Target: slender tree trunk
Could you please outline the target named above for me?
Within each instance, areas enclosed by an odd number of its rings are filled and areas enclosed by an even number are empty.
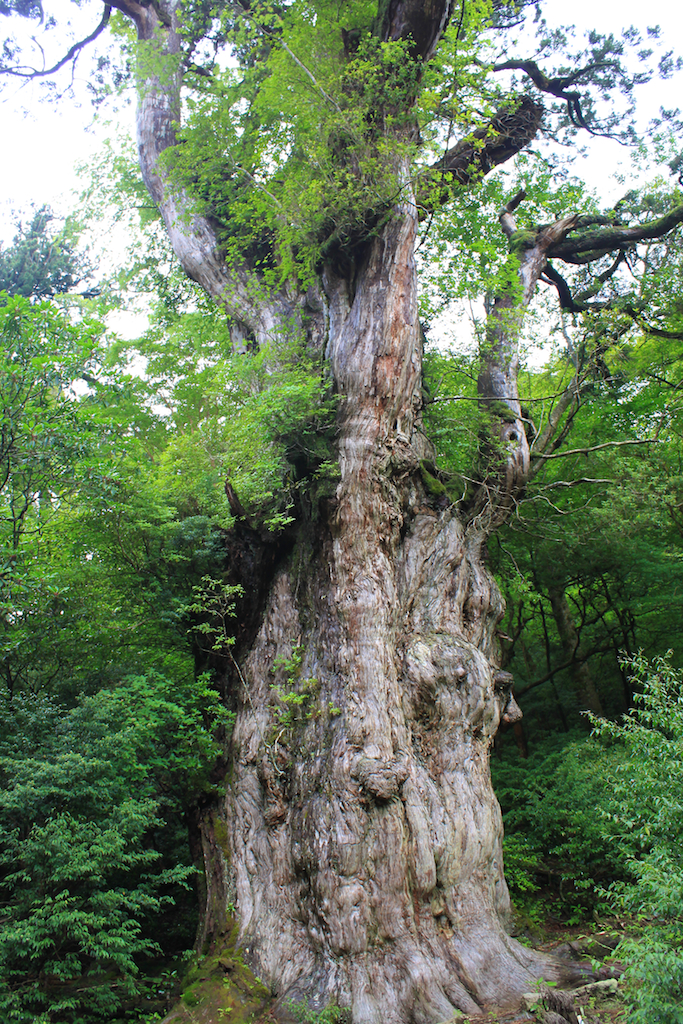
[[[570,664],[569,672],[576,691],[581,710],[589,710],[598,715],[603,715],[603,708],[591,673],[580,646],[580,639],[564,588],[559,586],[548,588],[548,594],[564,657]]]

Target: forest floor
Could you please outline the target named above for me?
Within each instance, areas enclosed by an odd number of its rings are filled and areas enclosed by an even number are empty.
[[[597,922],[585,922],[579,925],[569,925],[553,917],[548,917],[542,922],[535,921],[531,927],[526,927],[516,936],[519,941],[557,957],[584,965],[591,970],[596,981],[617,979],[616,991],[607,994],[591,984],[579,983],[577,987],[566,990],[572,997],[579,1024],[627,1024],[628,1010],[617,982],[625,967],[618,959],[618,943],[629,931],[628,922],[615,918],[603,919]],[[529,1024],[533,1021],[543,1021],[540,1000],[538,1005],[527,1010],[523,1007],[517,1010],[491,1010],[487,1013],[458,1017],[459,1024]]]
[[[520,916],[518,920],[518,941],[556,957],[582,965],[586,971],[584,982],[577,983],[580,987],[567,989],[573,1000],[577,1017],[574,1021],[570,1014],[562,1024],[606,1024],[628,1024],[629,1010],[616,981],[616,991],[608,995],[585,983],[597,981],[607,982],[611,979],[618,979],[624,969],[618,958],[618,945],[621,939],[632,931],[630,922],[615,918],[602,918],[598,921],[571,925],[555,917],[535,915],[533,922]],[[179,1001],[183,968],[177,963],[178,970],[168,970],[150,980],[150,993],[145,1001],[147,1012],[156,1011],[161,1015],[175,1007],[171,1017],[174,1021],[196,1019],[191,1010],[180,1013],[184,1005]],[[452,1024],[540,1024],[544,1019],[540,1002],[532,1008],[502,1009],[491,1008],[488,1012],[476,1015],[457,1014]],[[275,1024],[275,1017],[268,1011],[250,1016],[261,1024]],[[316,1019],[316,1015],[308,1014],[300,1018],[310,1024]],[[538,992],[528,994],[540,997],[543,989],[539,986]],[[330,1019],[320,1014],[321,1023]],[[559,1024],[562,1016],[554,1019]]]

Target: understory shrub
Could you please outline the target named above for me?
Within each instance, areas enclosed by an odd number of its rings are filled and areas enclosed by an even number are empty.
[[[505,829],[504,848],[506,875],[513,897],[520,908],[528,910],[531,901],[538,903],[538,889],[543,888],[545,905],[567,917],[581,918],[592,912],[595,906],[595,893],[626,874],[626,862],[623,849],[616,843],[608,825],[599,812],[606,799],[606,781],[617,753],[607,750],[595,739],[576,732],[570,736],[568,746],[566,736],[552,736],[522,761],[513,750],[492,761],[492,774],[495,788],[503,813]]]
[[[525,761],[505,752],[491,764],[494,782],[504,815],[506,872],[514,899],[525,913],[539,900],[538,890],[543,887],[543,909],[557,908],[568,922],[597,908],[617,908],[642,925],[639,934],[621,943],[618,956],[627,964],[623,987],[631,1006],[629,1024],[683,1024],[683,675],[672,667],[667,657],[649,662],[639,654],[626,662],[634,692],[634,708],[617,723],[590,716],[594,732],[587,738],[552,736]]]
[[[0,899],[3,906],[0,921],[0,1019],[8,1024],[41,1024],[54,1021],[83,1024],[124,1019],[126,1005],[135,999],[141,960],[164,952],[156,937],[163,932],[168,950],[179,937],[155,926],[165,907],[178,903],[195,873],[188,856],[183,813],[192,797],[205,788],[219,752],[213,733],[226,716],[206,678],[182,684],[151,673],[128,679],[69,708],[44,695],[17,695],[0,700]]]
[[[595,736],[621,753],[611,773],[612,791],[603,816],[624,851],[632,880],[614,884],[611,892],[626,910],[648,924],[640,936],[621,945],[619,954],[629,964],[624,978],[632,1007],[629,1024],[683,1024],[683,675],[672,667],[668,656],[649,662],[639,654],[627,662],[635,692],[633,710],[618,723],[592,718]]]

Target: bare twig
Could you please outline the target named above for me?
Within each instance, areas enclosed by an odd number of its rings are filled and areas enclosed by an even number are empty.
[[[436,396],[425,401],[425,405],[430,405],[439,402],[471,401],[481,403],[499,401],[509,401],[518,400],[522,402],[530,404],[535,402],[552,400],[557,399],[562,396],[565,392],[557,392],[550,395],[542,396],[502,396],[498,397],[486,396]]]
[[[327,94],[317,81],[313,74],[306,66],[292,51],[283,39],[279,39],[279,43],[295,62],[304,72],[309,78],[315,87],[320,93],[326,101],[330,103],[341,115],[341,109],[334,99]]]
[[[595,478],[582,477],[569,481],[554,481],[539,487],[539,492],[545,490],[564,487],[572,487],[581,484],[611,484],[615,480],[608,478]]]

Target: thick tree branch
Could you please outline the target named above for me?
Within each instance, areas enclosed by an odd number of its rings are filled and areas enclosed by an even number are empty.
[[[645,333],[655,337],[671,340],[683,340],[683,330],[672,330],[657,328],[648,323],[639,311],[632,306],[626,305],[621,308]]]
[[[225,306],[238,331],[249,333],[259,345],[276,334],[284,322],[293,323],[297,321],[297,309],[289,295],[268,293],[254,269],[244,260],[240,266],[227,267],[214,227],[209,219],[196,210],[195,204],[169,180],[162,156],[177,143],[176,129],[181,117],[180,93],[181,83],[181,36],[177,22],[178,8],[156,4],[145,5],[134,0],[113,0],[112,4],[134,22],[139,39],[147,46],[141,50],[138,67],[138,97],[137,128],[139,160],[143,179],[162,216],[173,248],[185,272],[211,296]]]
[[[571,263],[578,264],[587,263],[618,249],[625,249],[636,243],[663,237],[683,222],[683,203],[680,203],[665,215],[661,217],[643,224],[630,226],[613,226],[595,230],[581,231],[574,230],[549,248],[547,255]]]
[[[463,186],[478,181],[493,168],[505,162],[525,148],[534,138],[540,125],[543,114],[543,107],[529,96],[521,96],[517,102],[502,109],[488,124],[483,126],[449,149],[438,161],[423,172],[417,187],[417,201],[422,219],[453,197],[453,186]]]
[[[625,259],[625,253],[620,251],[610,267],[596,277],[590,286],[580,292],[576,295],[572,297],[572,303],[575,307],[574,311],[582,311],[590,308],[588,300],[597,295],[605,283],[612,278]]]
[[[570,215],[534,233],[518,232],[513,212],[526,196],[522,189],[499,212],[501,228],[509,239],[512,252],[518,261],[518,289],[511,288],[496,296],[487,320],[486,338],[480,353],[483,365],[478,380],[478,393],[492,417],[490,436],[482,452],[490,467],[475,496],[473,522],[486,534],[506,520],[529,480],[530,462],[529,444],[518,391],[519,335],[525,311],[545,267],[548,249],[561,240],[576,224],[577,215]]]
[[[542,275],[541,279],[553,285],[557,290],[560,302],[561,309],[570,312],[576,312],[579,308],[573,298],[568,284],[562,276],[547,262]]]
[[[605,448],[651,442],[639,441],[614,442],[567,452],[556,451],[566,437],[579,406],[581,383],[577,375],[559,399],[530,453],[527,432],[518,394],[517,376],[518,360],[518,337],[525,311],[542,276],[559,279],[560,287],[565,293],[565,304],[574,306],[568,287],[547,263],[548,254],[558,251],[580,221],[575,213],[533,231],[518,231],[514,211],[526,196],[521,189],[499,213],[501,228],[509,239],[512,252],[518,260],[519,292],[512,288],[496,297],[488,318],[486,341],[481,353],[483,365],[478,382],[479,398],[492,415],[491,433],[483,452],[491,468],[478,487],[473,504],[473,522],[486,533],[506,519],[519,500],[527,484],[547,459],[592,452]],[[619,228],[617,237],[659,237],[682,219],[683,207],[663,218],[635,229]],[[603,275],[605,280],[615,272],[619,264],[619,259]],[[613,227],[600,234],[614,240]]]

